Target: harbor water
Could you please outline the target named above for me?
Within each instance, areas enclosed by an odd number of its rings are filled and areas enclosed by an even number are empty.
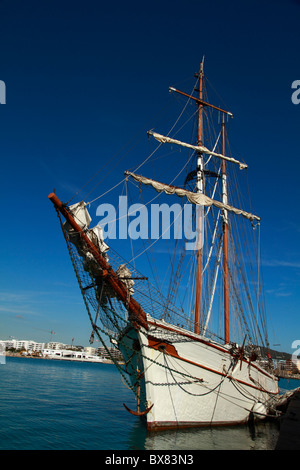
[[[136,405],[133,395],[123,382],[115,366],[110,364],[103,364],[27,358],[7,357],[5,363],[0,365],[0,381],[1,385],[0,404],[0,450],[131,450],[227,450],[274,449],[277,440],[279,429],[278,424],[271,422],[261,423],[257,425],[219,428],[205,428],[186,430],[163,431],[158,433],[148,433],[140,419],[129,414],[123,406],[123,402],[133,410]],[[300,383],[296,380],[292,381],[280,380],[280,388],[291,389],[298,387]]]

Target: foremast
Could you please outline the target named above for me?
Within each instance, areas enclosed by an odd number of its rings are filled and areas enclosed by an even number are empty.
[[[194,332],[200,335],[201,315],[201,301],[202,279],[203,238],[203,206],[199,206],[197,212],[197,229],[198,227],[197,254],[196,285],[194,324]],[[223,250],[224,272],[224,335],[225,343],[229,343],[230,338],[229,329],[230,331],[229,320],[229,282],[228,259],[228,217],[227,210],[223,209]],[[203,85],[204,75],[203,68],[204,64],[202,60],[200,65],[199,80],[198,122],[198,146],[203,146]],[[203,155],[202,151],[197,151],[197,158],[196,185],[196,193],[204,193],[204,174]],[[224,159],[222,161],[222,202],[225,206],[228,204],[226,168],[226,163]],[[225,155],[225,113],[222,111],[222,155]]]
[[[195,300],[194,323],[194,331],[196,334],[200,334],[201,315],[201,301],[202,279],[202,261],[203,253],[202,249],[203,241],[202,237],[203,225],[203,207],[199,206],[197,209],[197,258]],[[199,80],[199,91],[198,114],[198,146],[202,146],[203,142],[203,107],[202,103],[203,95],[203,60],[200,65]],[[201,151],[197,151],[197,158],[196,181],[196,192],[202,194],[204,191],[204,180],[203,155]]]

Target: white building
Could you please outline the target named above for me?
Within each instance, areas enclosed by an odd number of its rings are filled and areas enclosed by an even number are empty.
[[[62,343],[58,342],[47,342],[49,343],[45,343],[45,348],[50,349],[63,349],[66,345]]]
[[[84,352],[91,355],[96,355],[97,353],[97,348],[91,347],[84,347]]]
[[[41,351],[44,347],[44,343],[38,343],[34,341],[30,340],[20,340],[13,339],[9,340],[6,340],[0,341],[1,344],[5,349],[9,349],[13,348],[17,350],[25,350],[29,352],[34,352]]]
[[[99,362],[103,362],[103,359],[98,356],[93,355],[86,353],[88,352],[71,350],[61,349],[57,349],[45,348],[42,350],[42,354],[44,357],[60,359],[77,360],[88,361]]]
[[[123,360],[119,350],[114,347],[108,348],[109,352],[103,347],[98,348],[90,347],[86,347],[79,350],[69,349],[73,347],[65,344],[57,342],[44,343],[40,343],[30,340],[23,340],[11,339],[9,340],[0,340],[0,350],[4,351],[12,348],[18,351],[25,351],[29,354],[40,352],[44,357],[72,359],[77,360],[89,360],[95,362],[106,362],[111,360],[111,357],[118,361]]]
[[[104,347],[99,347],[97,350],[98,353],[101,357],[109,359],[113,358],[114,359],[118,361],[123,360],[122,354],[120,352],[116,347],[108,347],[107,349]]]

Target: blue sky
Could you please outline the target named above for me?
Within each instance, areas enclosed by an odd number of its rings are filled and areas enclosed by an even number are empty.
[[[113,156],[139,133],[155,126],[158,112],[169,99],[168,86],[181,84],[197,70],[204,54],[207,76],[235,117],[229,128],[231,140],[255,174],[252,201],[262,219],[262,257],[267,306],[270,318],[270,344],[282,344],[278,349],[292,352],[292,342],[300,338],[299,307],[300,303],[299,196],[299,150],[300,106],[291,103],[292,81],[300,79],[299,32],[300,2],[295,0],[252,1],[194,0],[179,1],[125,2],[72,1],[0,0],[0,79],[6,83],[6,104],[0,107],[1,208],[0,323],[0,339],[11,336],[39,341],[49,341],[51,329],[56,332],[55,339],[67,343],[88,344],[90,327],[54,211],[46,196],[54,189],[63,200],[67,200]],[[119,181],[124,167],[103,181],[101,190]]]

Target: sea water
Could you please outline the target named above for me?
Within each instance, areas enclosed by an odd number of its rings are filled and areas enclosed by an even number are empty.
[[[0,450],[132,450],[166,450],[267,449],[274,449],[278,435],[278,424],[270,422],[264,423],[254,426],[246,426],[218,428],[205,428],[186,430],[163,431],[158,433],[148,433],[142,421],[128,413],[123,406],[123,402],[133,410],[137,406],[132,393],[123,383],[116,366],[109,364],[26,358],[7,357],[5,363],[0,365]],[[299,381],[290,382],[282,381],[279,385],[286,389],[296,388]]]

